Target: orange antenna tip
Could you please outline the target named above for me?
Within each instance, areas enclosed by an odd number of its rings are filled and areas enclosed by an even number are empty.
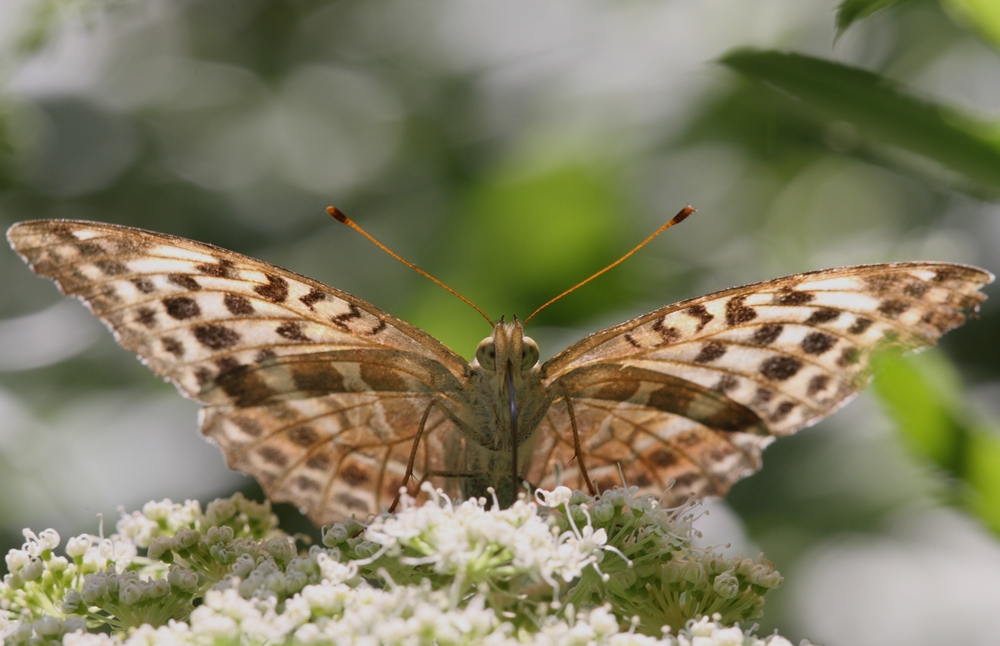
[[[341,223],[345,223],[350,219],[334,206],[330,206],[326,209],[329,214]]]
[[[680,223],[695,212],[695,209],[689,205],[688,205],[672,218],[668,225],[668,226],[672,226]]]

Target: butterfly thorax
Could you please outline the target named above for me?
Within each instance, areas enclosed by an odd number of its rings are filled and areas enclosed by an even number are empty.
[[[492,335],[480,343],[470,367],[470,378],[468,382],[468,405],[462,417],[476,433],[466,444],[465,463],[460,469],[469,475],[462,478],[462,492],[465,497],[488,496],[487,488],[493,486],[502,508],[512,504],[514,497],[512,488],[515,433],[517,445],[518,474],[522,476],[527,471],[537,429],[550,401],[540,375],[538,346],[532,339],[524,336],[522,324],[515,319],[511,324],[502,320],[496,324]]]

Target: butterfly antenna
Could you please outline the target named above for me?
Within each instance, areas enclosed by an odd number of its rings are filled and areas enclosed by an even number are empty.
[[[361,234],[378,247],[395,259],[433,282],[446,290],[473,308],[488,321],[491,327],[494,325],[493,321],[476,305],[456,291],[425,271],[401,257],[364,230],[361,227],[335,207],[331,206],[327,208],[327,213],[340,222],[345,224]]]
[[[675,225],[683,221],[695,211],[693,207],[687,206],[678,213],[670,220],[634,248],[615,261],[599,271],[553,298],[538,308],[529,316],[524,321],[525,325],[536,315],[545,308],[586,284],[620,264],[641,249],[666,230]]]

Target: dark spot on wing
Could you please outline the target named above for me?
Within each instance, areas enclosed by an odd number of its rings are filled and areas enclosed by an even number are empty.
[[[195,266],[198,271],[206,275],[222,278],[227,278],[232,277],[232,270],[234,266],[232,261],[225,259],[220,259],[218,264],[206,263]]]
[[[299,446],[307,448],[317,443],[321,439],[321,435],[309,426],[297,426],[288,431],[287,436],[292,442]]]
[[[936,270],[934,280],[936,282],[945,282],[953,280],[959,280],[965,275],[965,271],[956,267],[943,267]]]
[[[236,415],[231,418],[231,421],[242,431],[248,435],[255,437],[259,436],[263,433],[263,429],[260,424],[259,421],[248,415]]]
[[[129,272],[128,267],[123,263],[119,261],[110,259],[103,259],[94,263],[106,276],[118,276]]]
[[[175,319],[179,320],[183,320],[199,316],[200,314],[200,309],[196,301],[188,297],[179,296],[162,299],[162,302],[168,314]]]
[[[755,407],[759,407],[768,403],[773,398],[774,394],[771,390],[764,388],[758,388],[755,393],[753,398],[750,402],[750,406]]]
[[[155,291],[155,285],[149,278],[143,277],[132,279],[132,283],[135,285],[136,289],[142,293],[147,294],[151,293]]]
[[[169,336],[165,336],[160,339],[161,344],[165,351],[173,355],[178,358],[182,357],[184,353],[184,348],[182,343],[173,337]]]
[[[887,317],[894,319],[910,308],[910,304],[905,301],[897,299],[889,299],[879,304],[878,311]]]
[[[680,332],[674,327],[670,327],[663,325],[667,317],[664,317],[654,322],[651,327],[662,339],[661,345],[668,345],[674,343],[681,338]]]
[[[354,463],[348,463],[337,471],[337,476],[351,486],[358,486],[368,481],[369,477],[365,470]]]
[[[786,356],[778,356],[769,358],[762,363],[760,369],[761,374],[767,378],[774,381],[784,381],[794,376],[802,367],[802,362],[794,357]]]
[[[244,367],[233,357],[220,357],[214,361],[219,371],[217,375],[217,379],[228,373],[239,370]]]
[[[295,486],[302,491],[321,491],[321,485],[310,478],[300,474],[294,481]]]
[[[789,401],[785,401],[778,405],[768,418],[768,421],[776,423],[781,421],[786,418],[791,411],[796,407],[796,403]]]
[[[848,328],[848,332],[852,334],[861,334],[868,330],[869,327],[873,324],[873,320],[866,318],[860,317]]]
[[[831,335],[820,332],[812,332],[805,337],[801,343],[801,348],[806,354],[815,355],[822,355],[833,347],[837,342],[837,338]]]
[[[928,284],[916,281],[910,283],[905,286],[903,291],[904,295],[917,299],[922,298],[930,288]]]
[[[152,328],[156,326],[157,322],[157,316],[154,309],[147,307],[141,307],[136,309],[136,313],[135,320],[147,328]]]
[[[783,325],[779,324],[765,324],[754,332],[750,339],[750,343],[761,346],[766,346],[772,343],[779,337],[783,330]]]
[[[718,359],[724,355],[726,351],[726,346],[719,342],[713,341],[707,343],[702,346],[699,352],[693,361],[696,363],[709,363]]]
[[[75,246],[81,256],[87,256],[85,257],[100,255],[104,254],[104,249],[98,244],[94,242],[78,242]]]
[[[362,316],[361,310],[355,304],[349,304],[349,310],[345,313],[330,318],[332,322],[343,329],[351,331],[346,322],[352,319],[359,318]]]
[[[287,299],[288,293],[288,282],[282,277],[269,273],[265,275],[269,282],[269,285],[256,285],[253,290],[263,298],[274,303],[282,303]]]
[[[330,456],[326,453],[318,453],[307,460],[305,464],[307,468],[325,471],[329,469],[332,463]]]
[[[878,274],[869,276],[864,279],[869,289],[875,292],[882,293],[894,290],[903,279],[903,277],[897,274]]]
[[[310,292],[298,299],[310,309],[312,309],[315,303],[323,301],[326,297],[325,293],[312,287]]]
[[[332,365],[319,361],[303,361],[290,364],[288,366],[297,389],[305,394],[325,394],[335,392],[345,392],[345,387],[343,377]]]
[[[717,384],[713,388],[713,390],[724,394],[739,387],[739,381],[735,376],[728,374],[723,374],[720,378]]]
[[[279,467],[283,467],[287,465],[288,460],[286,455],[276,448],[268,446],[263,446],[258,449],[258,454],[264,461]]]
[[[223,364],[225,370],[216,377],[215,381],[236,406],[243,407],[256,406],[264,403],[274,396],[274,391],[268,386],[257,372],[253,371],[250,366],[241,365],[227,357],[232,363]],[[277,418],[274,409],[270,412]]]
[[[218,350],[230,347],[236,344],[240,339],[240,335],[235,331],[222,325],[214,324],[207,324],[195,327],[193,331],[195,338],[203,345],[214,350]]]
[[[224,305],[233,315],[252,315],[255,311],[251,301],[245,297],[227,292],[224,296]]]
[[[844,348],[841,352],[841,354],[837,361],[837,366],[845,367],[856,364],[860,361],[861,355],[861,351],[856,347],[850,346]]]
[[[813,325],[830,322],[840,317],[841,311],[833,308],[821,308],[816,310],[815,310],[805,322],[808,325]]]
[[[727,323],[731,326],[736,326],[750,321],[757,318],[757,313],[753,308],[747,307],[744,303],[746,296],[736,296],[727,301],[725,306]]]
[[[335,497],[335,501],[348,509],[358,510],[360,512],[367,512],[368,508],[366,503],[362,500],[345,492],[340,492]]]
[[[685,313],[699,320],[699,324],[695,331],[699,332],[710,322],[715,318],[713,314],[709,313],[703,305],[696,305],[685,310]]]
[[[815,295],[808,292],[795,291],[790,289],[774,294],[773,303],[777,305],[799,306],[809,302],[815,299]]]
[[[821,374],[813,377],[810,381],[807,390],[807,395],[813,397],[826,389],[829,384],[830,379],[829,375]]]
[[[201,286],[194,278],[189,275],[176,273],[168,275],[168,281],[189,291],[197,291],[201,290]]]
[[[277,334],[289,340],[296,341],[309,341],[309,339],[302,331],[299,323],[294,321],[289,321],[277,327],[275,331]]]
[[[649,454],[648,459],[654,466],[661,468],[665,468],[673,465],[677,463],[678,459],[674,452],[664,448],[659,448]]]
[[[200,366],[194,370],[194,375],[197,382],[201,387],[212,381],[214,375],[210,370],[203,366]]]

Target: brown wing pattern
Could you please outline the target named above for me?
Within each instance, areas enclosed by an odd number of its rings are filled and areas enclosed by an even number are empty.
[[[429,335],[350,295],[284,269],[216,247],[181,238],[121,226],[81,221],[40,220],[17,224],[7,233],[12,245],[38,274],[54,279],[63,293],[81,298],[112,330],[121,345],[137,353],[157,374],[173,382],[182,393],[205,404],[202,432],[223,447],[230,465],[258,477],[272,499],[297,502],[319,523],[345,515],[376,512],[391,500],[401,481],[416,424],[434,394],[454,403],[462,397],[465,361]],[[455,429],[439,415],[432,413],[422,459],[416,465],[439,469],[440,449]]]
[[[678,482],[667,498],[675,502],[691,495],[724,494],[733,482],[759,468],[760,452],[772,436],[788,434],[828,416],[863,387],[869,375],[869,357],[875,349],[893,345],[909,350],[934,344],[943,333],[961,324],[985,297],[978,290],[994,278],[986,271],[962,265],[917,262],[849,267],[806,273],[728,290],[672,305],[587,337],[547,362],[542,370],[549,388],[560,382],[569,390],[578,419],[588,471],[592,462],[611,464],[603,452],[611,445],[630,482],[652,492],[672,478]],[[573,459],[571,431],[564,401],[557,399],[544,424],[552,432],[544,435],[538,451],[565,465]],[[685,398],[668,397],[655,373],[688,382]],[[601,383],[583,375],[598,371]]]

